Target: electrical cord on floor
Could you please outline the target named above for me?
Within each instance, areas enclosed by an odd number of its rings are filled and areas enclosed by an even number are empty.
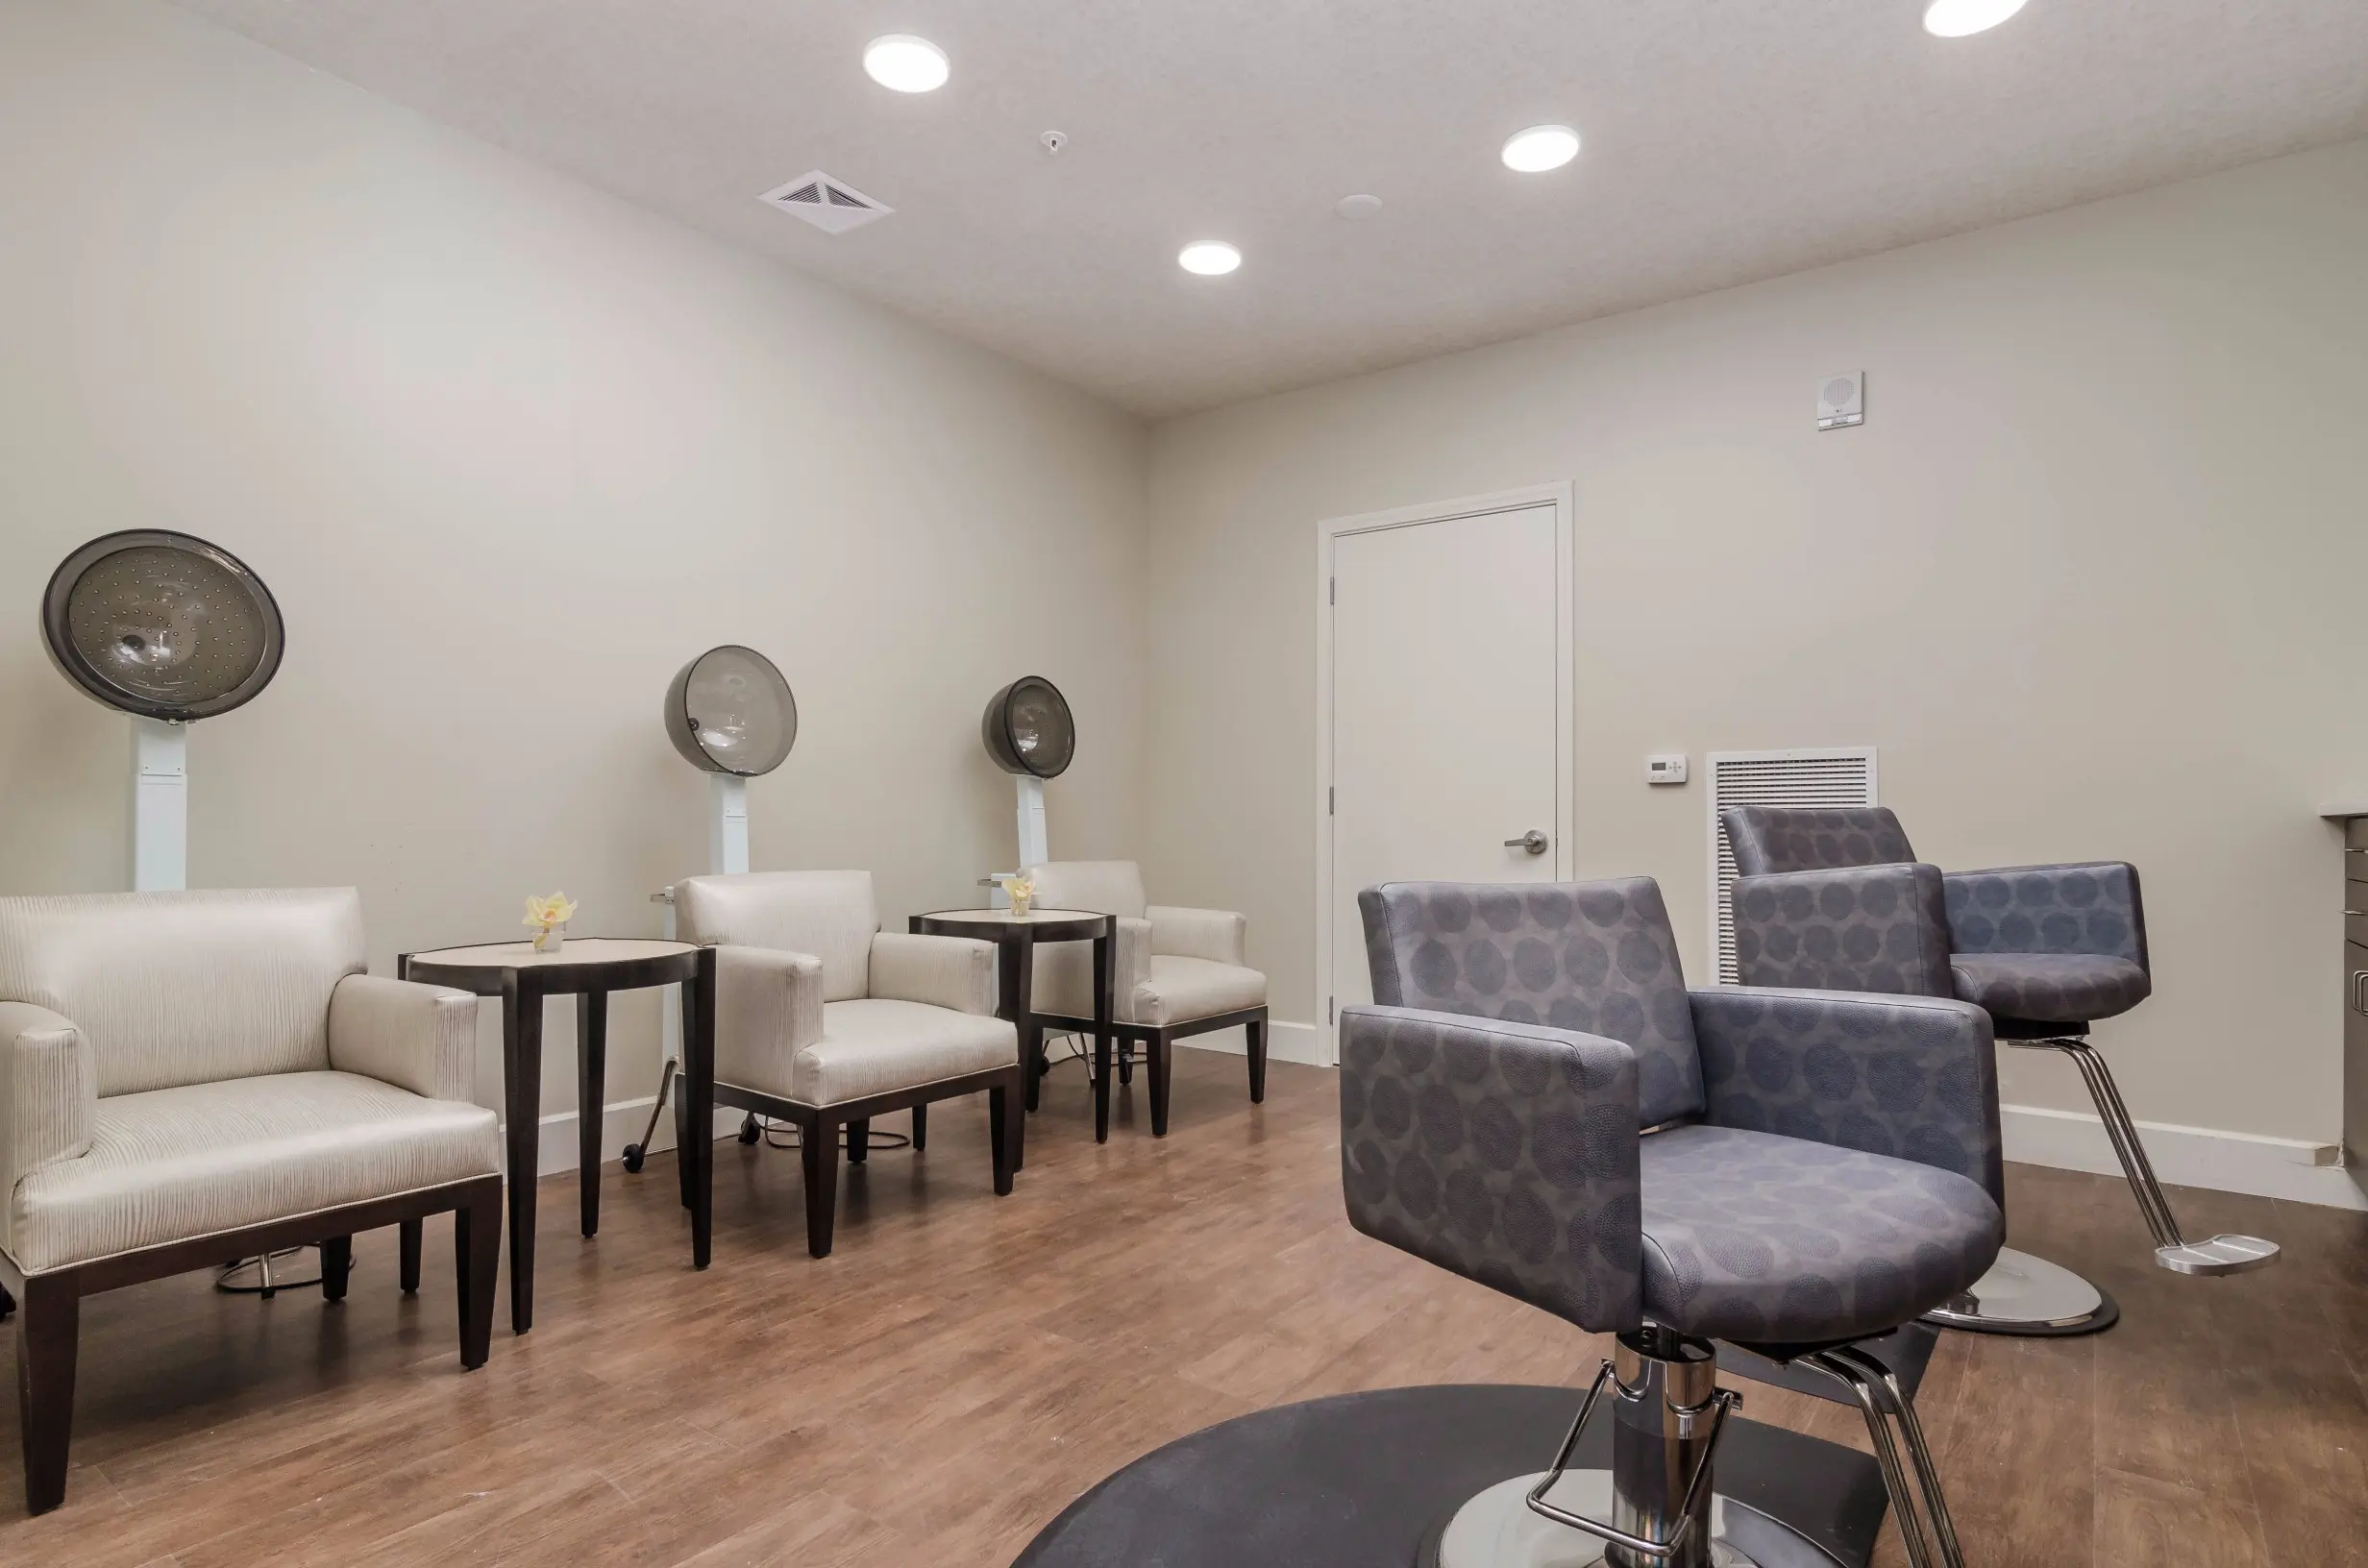
[[[758,1132],[766,1147],[788,1151],[802,1150],[802,1134],[796,1124],[773,1121],[751,1114],[745,1117],[742,1126],[743,1142],[753,1142],[745,1136],[752,1127]],[[909,1147],[911,1140],[908,1135],[877,1131],[867,1134],[866,1150],[889,1150]],[[843,1134],[839,1142],[842,1151],[848,1147]]]

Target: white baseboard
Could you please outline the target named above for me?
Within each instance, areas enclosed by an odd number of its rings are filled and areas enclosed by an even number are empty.
[[[1268,1026],[1268,1058],[1270,1062],[1288,1062],[1315,1066],[1331,1066],[1323,1057],[1320,1032],[1313,1024],[1270,1019]],[[1246,1031],[1238,1027],[1179,1039],[1175,1044],[1237,1055],[1246,1055]]]
[[[2140,1120],[2136,1124],[2149,1161],[2163,1183],[2355,1210],[2368,1210],[2368,1195],[2357,1179],[2363,1172],[2335,1164],[2335,1145]],[[2008,1161],[2110,1175],[2123,1174],[2099,1118],[2094,1114],[2010,1104],[2001,1106],[2005,1156]]]
[[[538,1177],[577,1170],[580,1164],[578,1147],[579,1112],[569,1111],[543,1115],[538,1122]],[[603,1164],[618,1164],[625,1144],[640,1139],[655,1095],[644,1095],[629,1100],[609,1102],[604,1107],[602,1145]],[[671,1097],[666,1115],[661,1115],[651,1140],[650,1152],[670,1151],[677,1146]],[[714,1113],[714,1136],[719,1139],[731,1136],[741,1123],[742,1112],[723,1107]]]

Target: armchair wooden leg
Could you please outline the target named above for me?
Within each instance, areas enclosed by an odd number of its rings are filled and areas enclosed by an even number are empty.
[[[347,1294],[352,1260],[352,1241],[350,1237],[325,1238],[320,1244],[321,1262],[321,1289],[326,1302],[342,1302]]]
[[[1094,1071],[1093,1078],[1096,1142],[1107,1142],[1111,1111],[1111,1073],[1113,1058],[1113,1041],[1108,1035],[1096,1037],[1094,1047]],[[1122,1041],[1117,1047],[1122,1052],[1130,1052],[1130,1047]]]
[[[870,1124],[868,1118],[858,1118],[847,1122],[847,1157],[850,1164],[860,1164],[868,1161],[868,1144]]]
[[[65,1491],[76,1371],[79,1319],[79,1290],[70,1277],[27,1279],[16,1328],[21,1438],[28,1513],[40,1514],[60,1507]]]
[[[925,1105],[916,1105],[911,1111],[911,1146],[916,1154],[925,1150],[926,1139],[927,1109]]]
[[[420,1286],[424,1235],[424,1221],[417,1219],[399,1221],[399,1283],[401,1290],[407,1294],[415,1293]]]
[[[1263,1014],[1245,1024],[1250,1097],[1253,1103],[1263,1103],[1265,1095],[1268,1054],[1268,1017]]]
[[[1010,1194],[1024,1137],[1025,1114],[1019,1084],[1008,1087],[994,1087],[989,1090],[990,1129],[995,1190],[999,1196]]]
[[[1171,1085],[1172,1046],[1166,1031],[1154,1031],[1148,1038],[1147,1066],[1149,1075],[1149,1094],[1152,1130],[1154,1137],[1164,1138],[1168,1131]]]
[[[804,1185],[809,1255],[817,1259],[828,1257],[832,1247],[839,1158],[837,1123],[821,1118],[802,1128],[801,1152]]]
[[[14,1312],[16,1304],[13,1296],[4,1287],[0,1287],[0,1320],[5,1320]]]
[[[1133,1081],[1134,1058],[1132,1041],[1119,1041],[1117,1050],[1117,1061],[1120,1082],[1123,1085],[1131,1085]]]
[[[488,1177],[474,1185],[464,1205],[455,1213],[455,1266],[459,1317],[460,1361],[464,1369],[480,1368],[488,1358],[497,1293],[503,1210],[501,1179]]]

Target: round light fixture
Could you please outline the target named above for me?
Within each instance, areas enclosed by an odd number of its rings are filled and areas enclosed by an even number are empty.
[[[1581,144],[1578,133],[1565,125],[1542,125],[1519,131],[1505,140],[1500,156],[1505,166],[1518,172],[1543,172],[1566,165],[1577,156]]]
[[[915,36],[899,34],[875,38],[866,47],[863,58],[865,71],[879,85],[900,92],[918,93],[933,90],[944,85],[950,76],[950,61],[945,52],[933,43]]]
[[[1381,199],[1370,194],[1359,193],[1344,197],[1336,205],[1336,212],[1342,217],[1353,220],[1367,218],[1378,212],[1383,205]]]
[[[1190,243],[1179,253],[1178,263],[1184,270],[1201,276],[1220,276],[1231,273],[1241,265],[1241,253],[1232,245],[1221,241],[1206,240]]]
[[[1931,0],[1924,13],[1924,29],[1936,37],[1954,38],[1981,33],[2003,23],[2022,10],[2027,0]]]

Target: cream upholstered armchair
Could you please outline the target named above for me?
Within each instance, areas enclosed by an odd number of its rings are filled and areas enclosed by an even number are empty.
[[[1024,1117],[1016,1029],[997,1016],[996,948],[971,939],[880,932],[870,872],[851,870],[697,876],[675,884],[678,931],[683,941],[717,946],[715,1103],[792,1122],[800,1128],[809,1253],[823,1259],[832,1250],[841,1126],[851,1163],[866,1162],[871,1118],[909,1108],[916,1152],[925,1148],[927,1104],[987,1090],[995,1192],[1007,1195],[1023,1157]]]
[[[345,1296],[353,1233],[394,1223],[411,1230],[429,1213],[456,1212],[461,1365],[476,1368],[489,1353],[503,1192],[496,1114],[471,1103],[477,1000],[468,994],[366,975],[359,894],[333,889],[0,897],[0,1308],[14,1300],[24,1462],[29,1511],[53,1509],[64,1497],[81,1297],[292,1244],[320,1243],[324,1297]]]
[[[1149,1076],[1150,1118],[1154,1137],[1168,1132],[1172,1041],[1237,1025],[1245,1027],[1250,1099],[1257,1104],[1264,1098],[1268,1016],[1266,976],[1246,965],[1246,918],[1228,911],[1147,905],[1139,866],[1131,861],[1045,863],[1028,869],[1039,908],[1085,910],[1118,917],[1112,963],[1114,1034],[1121,1046],[1121,1080],[1130,1080],[1133,1046],[1144,1045]],[[1032,1010],[1045,1026],[1060,1032],[1091,1033],[1094,1029],[1091,957],[1087,944],[1072,943],[1039,946],[1032,980]],[[1095,1088],[1098,1141],[1107,1138],[1110,1073],[1098,1062]]]

